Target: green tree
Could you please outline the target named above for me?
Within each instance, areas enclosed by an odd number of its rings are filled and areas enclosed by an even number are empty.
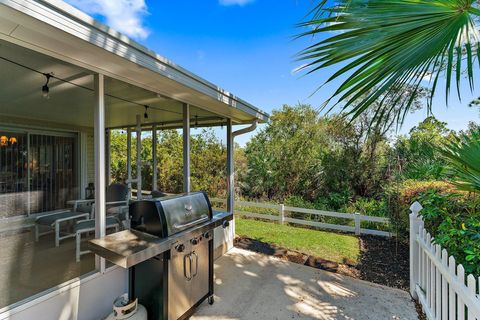
[[[253,137],[246,147],[245,152],[248,162],[248,171],[244,187],[247,194],[254,197],[281,198],[294,194],[311,199],[317,190],[322,172],[321,161],[321,155],[327,142],[325,131],[326,122],[321,120],[318,112],[306,104],[293,107],[284,105],[280,111],[274,111],[270,119],[270,123],[261,131]]]
[[[413,128],[412,128],[407,136],[401,136],[397,138],[391,156],[392,160],[396,163],[395,169],[403,178],[421,180],[438,180],[444,178],[446,163],[445,159],[441,155],[439,150],[445,142],[453,137],[454,133],[447,128],[447,124],[438,120],[434,117],[430,116]]]
[[[384,133],[380,130],[369,136],[368,117],[362,117],[351,123],[342,116],[321,117],[319,112],[307,105],[299,105],[295,107],[284,105],[281,110],[273,112],[270,123],[248,143],[245,152],[248,163],[248,170],[245,177],[244,193],[252,197],[266,197],[270,199],[284,199],[290,196],[300,197],[309,201],[317,202],[318,206],[333,209],[338,209],[357,197],[374,196],[381,188],[381,184],[384,179],[386,164],[386,155],[389,148]]]
[[[156,150],[158,162],[157,168],[153,168],[152,136],[143,134],[142,141],[141,159],[142,165],[142,190],[152,190],[152,184],[153,170],[157,170],[158,181],[157,189],[165,192],[178,193],[183,192],[183,141],[181,133],[176,130],[164,130],[158,132],[157,150]],[[215,135],[212,130],[208,129],[191,136],[191,176],[192,190],[200,190],[205,191],[211,196],[224,196],[226,191],[226,148]],[[112,176],[115,181],[127,181],[127,136],[125,131],[116,130],[111,133],[111,160]],[[132,176],[136,178],[136,151],[135,134],[132,134]]]

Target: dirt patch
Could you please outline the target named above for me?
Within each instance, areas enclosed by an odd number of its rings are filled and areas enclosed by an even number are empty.
[[[284,248],[275,245],[244,237],[235,237],[235,246],[245,249],[270,255],[293,262],[324,270],[341,274],[375,283],[405,290],[409,290],[409,255],[408,244],[398,242],[393,239],[371,236],[362,236],[360,239],[360,256],[358,264],[344,264],[338,263]]]

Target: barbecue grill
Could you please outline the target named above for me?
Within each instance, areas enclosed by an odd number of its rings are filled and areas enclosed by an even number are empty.
[[[92,251],[121,266],[129,269],[129,297],[138,299],[140,304],[144,305],[148,312],[148,318],[153,320],[169,320],[184,319],[190,317],[197,306],[207,299],[209,303],[213,304],[213,229],[218,226],[227,227],[233,216],[227,213],[213,212],[207,195],[203,191],[166,197],[157,199],[136,201],[130,204],[129,211],[131,230],[122,231],[91,242]]]

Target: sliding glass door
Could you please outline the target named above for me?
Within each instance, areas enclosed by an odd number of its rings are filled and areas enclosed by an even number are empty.
[[[73,199],[77,192],[76,165],[76,137],[59,136],[40,134],[31,134],[29,146],[30,174],[30,212],[34,213],[50,211],[58,209],[65,208],[66,201]]]
[[[66,201],[76,198],[78,193],[77,165],[78,159],[77,134],[68,134],[9,131],[0,130],[0,218],[5,217],[52,211],[66,207]]]

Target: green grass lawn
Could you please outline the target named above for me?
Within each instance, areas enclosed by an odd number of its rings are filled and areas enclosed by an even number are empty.
[[[267,243],[274,244],[288,249],[297,251],[339,263],[347,262],[356,264],[359,256],[359,243],[358,238],[354,236],[329,232],[296,227],[274,223],[236,217],[235,222],[236,234],[242,236],[250,238]]]

